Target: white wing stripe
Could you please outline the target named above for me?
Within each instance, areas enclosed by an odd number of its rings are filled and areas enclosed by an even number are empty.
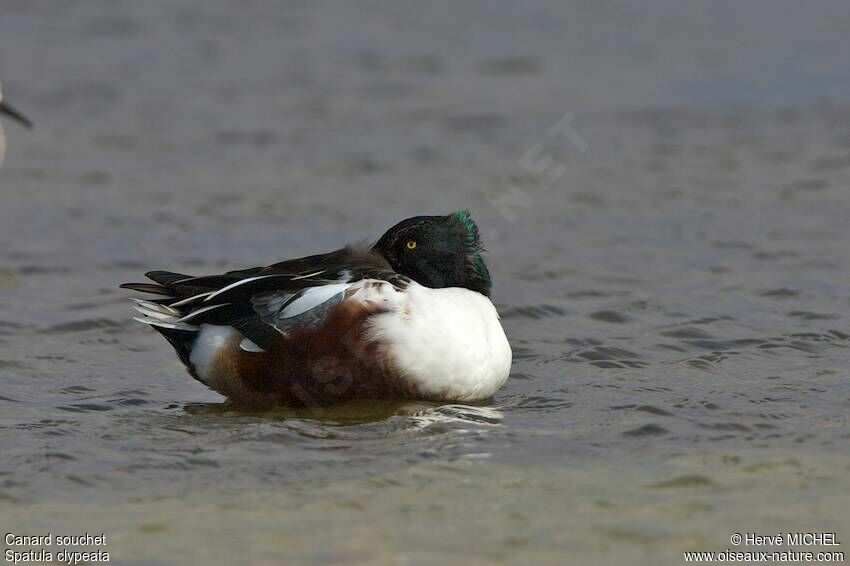
[[[273,277],[284,277],[278,274],[273,274],[275,275],[270,275],[248,278],[237,281],[222,288],[208,296],[205,301],[209,301],[221,294],[239,286],[246,284],[250,282]]]
[[[177,307],[194,302],[204,297],[206,297],[214,293],[214,290],[209,292],[203,293],[186,298],[171,304],[169,306],[173,307]]]
[[[225,306],[230,303],[223,303],[205,307],[198,309],[179,319],[175,322],[180,323],[187,322],[197,316],[201,314],[217,308]]]
[[[299,280],[308,278],[316,276],[321,274],[324,273],[324,269],[316,272],[304,275],[302,275],[296,276],[291,278],[291,280]]]

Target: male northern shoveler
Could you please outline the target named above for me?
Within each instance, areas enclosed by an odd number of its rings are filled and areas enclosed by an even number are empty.
[[[467,210],[446,216],[420,216],[406,219],[388,230],[373,246],[353,245],[331,252],[213,276],[194,277],[165,271],[152,271],[145,275],[156,283],[128,283],[121,287],[165,297],[154,300],[133,299],[142,316],[136,319],[155,328],[169,341],[193,377],[239,404],[261,406],[277,404],[324,405],[356,398],[406,398],[442,401],[472,401],[490,398],[507,379],[511,364],[511,350],[490,297],[491,281],[477,227]]]

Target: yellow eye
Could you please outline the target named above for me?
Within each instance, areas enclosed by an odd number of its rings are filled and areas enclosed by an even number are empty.
[[[413,240],[408,240],[406,243],[406,247],[408,250],[412,250],[416,248],[417,246],[417,242]]]

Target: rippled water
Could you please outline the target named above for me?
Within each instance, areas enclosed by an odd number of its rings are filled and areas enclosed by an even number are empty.
[[[11,148],[0,179],[0,528],[25,534],[107,532],[114,559],[141,564],[305,561],[404,562],[682,563],[682,550],[725,550],[731,532],[834,531],[850,539],[850,379],[850,63],[850,10],[839,1],[807,9],[790,2],[677,3],[658,0],[639,7],[624,3],[499,2],[434,5],[371,2],[354,5],[157,2],[0,3],[0,51],[5,95],[38,123],[33,133],[7,125]],[[121,283],[152,267],[208,273],[332,249],[342,242],[375,236],[402,217],[471,207],[488,245],[494,292],[515,356],[511,379],[490,404],[363,403],[320,411],[237,412],[187,376],[162,338],[134,322]],[[548,133],[570,111],[575,137]]]

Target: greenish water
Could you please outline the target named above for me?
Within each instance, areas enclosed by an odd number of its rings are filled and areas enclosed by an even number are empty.
[[[0,62],[5,95],[38,124],[32,133],[8,124],[9,152],[0,177],[0,531],[27,535],[105,533],[112,560],[124,564],[249,563],[471,563],[680,564],[688,550],[725,550],[733,533],[836,532],[843,551],[850,537],[850,379],[850,62],[850,10],[840,1],[806,8],[790,2],[680,3],[657,0],[643,5],[545,2],[311,4],[150,2],[2,3]],[[512,377],[492,402],[477,406],[365,402],[322,411],[237,412],[185,374],[164,340],[135,322],[120,284],[153,267],[202,274],[329,250],[343,242],[376,236],[402,217],[471,208],[483,231],[497,304],[515,355]],[[554,127],[569,111],[571,130]]]

